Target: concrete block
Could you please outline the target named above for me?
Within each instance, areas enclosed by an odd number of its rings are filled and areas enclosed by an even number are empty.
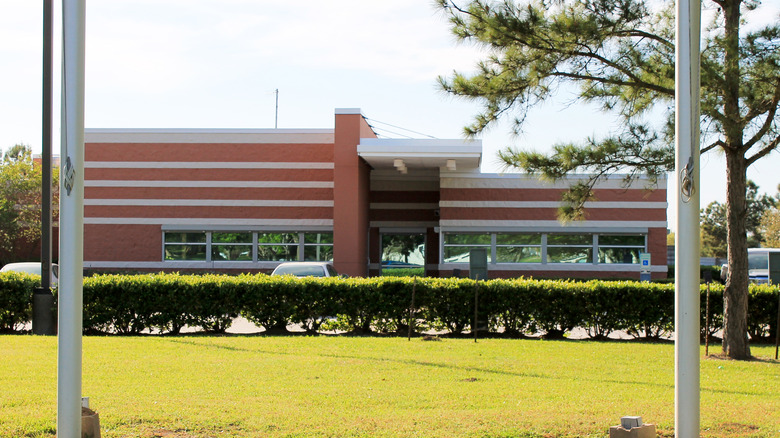
[[[656,426],[653,424],[645,424],[639,427],[634,427],[630,429],[623,428],[622,426],[611,426],[609,432],[609,438],[656,438]]]

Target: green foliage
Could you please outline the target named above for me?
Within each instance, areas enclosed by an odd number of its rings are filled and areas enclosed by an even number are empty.
[[[780,208],[774,208],[764,213],[761,219],[759,228],[763,237],[761,245],[765,247],[776,248],[780,248]]]
[[[598,104],[602,109],[623,119],[618,128],[601,139],[587,138],[578,143],[554,145],[550,154],[507,147],[498,157],[507,165],[547,179],[559,181],[572,174],[586,174],[571,178],[558,215],[562,221],[587,219],[586,201],[593,199],[595,184],[613,174],[622,174],[626,187],[644,174],[651,189],[658,178],[674,169],[675,22],[673,1],[629,0],[529,0],[505,1],[483,0],[437,0],[437,4],[449,18],[454,36],[483,48],[487,55],[474,72],[438,79],[443,90],[455,95],[480,102],[483,108],[465,130],[470,137],[479,134],[499,119],[514,117],[513,131],[521,132],[526,116],[533,107],[551,98],[560,89],[580,88],[573,100]],[[746,217],[747,170],[752,164],[779,149],[780,130],[780,25],[770,19],[765,26],[744,26],[752,14],[760,14],[760,1],[712,0],[710,20],[702,32],[700,75],[701,153],[722,152],[726,162],[728,259],[741,259],[746,253],[745,233],[751,228]],[[747,269],[734,269],[725,295],[727,312],[724,347],[731,358],[748,358],[750,354],[744,333],[748,284]],[[666,123],[647,123],[659,110],[666,115]],[[722,247],[704,237],[705,245],[714,244],[712,250],[722,253]]]
[[[727,258],[727,221],[726,217],[727,211],[726,205],[713,200],[706,208],[701,210],[700,216],[702,240],[701,249],[702,256]],[[761,221],[765,214],[770,211],[776,202],[774,198],[765,194],[760,195],[758,192],[759,186],[748,179],[746,197],[746,229],[749,247],[758,247],[764,239],[762,234]]]
[[[421,267],[419,268],[386,268],[381,270],[381,276],[388,277],[409,277],[416,276],[420,277],[424,276],[425,272],[425,268]]]
[[[87,333],[113,333],[131,335],[144,332],[177,333],[185,326],[218,333],[224,332],[239,314],[272,332],[285,331],[288,324],[299,324],[310,334],[333,329],[358,335],[375,332],[407,334],[412,316],[415,332],[445,331],[457,337],[473,329],[475,293],[480,327],[513,338],[540,333],[549,338],[561,338],[576,327],[584,328],[592,338],[601,339],[616,331],[623,331],[637,338],[662,338],[672,333],[674,313],[674,285],[631,281],[574,281],[519,279],[500,279],[478,282],[470,279],[377,277],[371,278],[298,278],[290,276],[245,275],[237,276],[215,275],[144,274],[140,275],[98,275],[84,280],[84,328]],[[0,277],[0,332],[18,331],[31,317],[31,296],[39,277],[17,273],[3,273]],[[774,336],[779,288],[753,285],[750,297],[749,331],[752,339],[765,339]],[[709,335],[721,330],[723,321],[722,284],[711,283]],[[704,334],[706,285],[701,285],[701,326]]]
[[[34,288],[40,286],[40,276],[18,272],[4,272],[0,274],[0,333],[7,333],[20,330],[23,325],[31,320],[32,316],[32,296]]]

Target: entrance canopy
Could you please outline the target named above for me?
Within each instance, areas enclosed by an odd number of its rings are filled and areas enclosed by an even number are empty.
[[[432,169],[445,168],[451,170],[467,171],[479,168],[481,160],[482,148],[481,140],[433,139],[388,139],[362,138],[357,148],[358,154],[363,159],[374,169],[396,169],[404,173],[404,169]]]

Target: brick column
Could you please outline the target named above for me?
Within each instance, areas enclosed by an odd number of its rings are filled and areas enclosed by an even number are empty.
[[[351,276],[366,276],[368,272],[368,246],[370,167],[357,154],[357,146],[360,142],[360,138],[376,138],[375,134],[363,117],[359,109],[336,109],[335,121],[334,160],[334,208],[333,212],[334,228],[334,266],[341,273]]]

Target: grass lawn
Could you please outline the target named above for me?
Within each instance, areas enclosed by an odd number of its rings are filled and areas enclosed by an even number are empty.
[[[673,437],[674,399],[674,345],[629,342],[490,340],[445,339],[439,342],[399,338],[221,336],[182,336],[178,337],[84,337],[83,392],[99,415],[103,437],[605,437],[622,415],[641,415],[646,422],[657,423],[661,437]],[[701,421],[703,437],[780,437],[780,363],[773,361],[774,346],[752,346],[753,354],[766,359],[748,362],[703,358],[701,368]],[[56,423],[56,337],[0,336],[0,437],[53,437]]]

